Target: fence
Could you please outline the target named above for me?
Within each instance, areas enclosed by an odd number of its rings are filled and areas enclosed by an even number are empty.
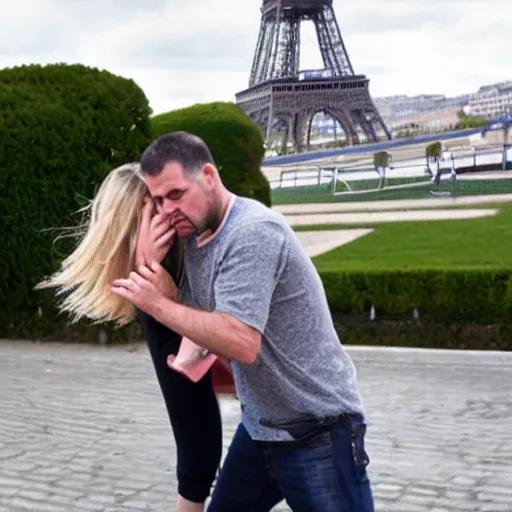
[[[377,169],[369,165],[369,157],[361,164],[362,158],[357,165],[340,164],[335,161],[319,166],[300,167],[282,170],[278,178],[270,182],[273,193],[273,204],[301,202],[363,201],[397,199],[409,199],[431,197],[452,197],[470,195],[512,193],[512,149],[500,147],[480,149],[456,148],[444,153],[439,160],[419,158],[394,162],[387,169],[381,168]]]

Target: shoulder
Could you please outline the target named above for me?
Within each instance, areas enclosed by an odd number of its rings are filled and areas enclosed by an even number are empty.
[[[279,219],[260,217],[245,219],[239,222],[234,226],[226,238],[226,244],[238,246],[243,245],[248,245],[252,246],[256,244],[263,249],[270,250],[274,247],[281,247],[288,243],[291,231],[288,225]]]
[[[253,199],[237,197],[233,213],[234,213],[229,231],[231,236],[236,238],[259,234],[266,236],[272,236],[285,238],[291,233],[291,229],[285,220],[284,216]]]
[[[282,216],[266,207],[250,200],[245,199],[244,201],[236,204],[228,227],[221,242],[221,251],[223,261],[227,258],[238,258],[256,263],[279,261],[286,257],[289,251],[291,237],[295,235]]]

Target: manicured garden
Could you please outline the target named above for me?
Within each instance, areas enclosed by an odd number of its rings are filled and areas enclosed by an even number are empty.
[[[314,262],[319,270],[332,271],[365,271],[369,270],[386,271],[423,269],[466,270],[480,270],[512,267],[512,204],[505,203],[491,206],[498,209],[498,215],[484,218],[414,222],[394,222],[379,224],[365,224],[358,226],[329,225],[310,227],[297,227],[296,230],[315,230],[367,227],[375,228],[374,232],[349,244],[314,258]]]
[[[450,347],[497,348],[512,350],[512,240],[512,204],[502,204],[496,217],[451,221],[408,222],[358,226],[375,228],[374,232],[355,241],[313,259],[325,285],[331,309],[342,327],[356,322],[357,326],[347,331],[345,335],[359,343],[388,344],[429,345]],[[367,321],[372,305],[376,311],[377,322]],[[315,226],[315,229],[342,229],[350,226]],[[422,325],[418,326],[418,314]]]
[[[328,186],[272,191],[261,170],[264,140],[256,124],[231,102],[197,105],[152,117],[147,97],[134,81],[86,66],[61,64],[45,66],[36,65],[0,70],[0,219],[4,237],[0,252],[0,337],[87,341],[123,341],[141,337],[138,323],[119,330],[108,324],[70,323],[66,315],[58,314],[55,295],[49,290],[35,291],[34,286],[59,267],[60,261],[69,253],[75,241],[64,236],[54,243],[62,228],[81,222],[75,212],[87,205],[108,172],[121,163],[136,161],[151,139],[170,130],[187,130],[204,138],[212,150],[222,178],[233,192],[269,204],[362,200],[360,195],[331,196]],[[512,205],[503,205],[497,217],[472,220],[377,224],[374,233],[314,259],[324,284],[336,324],[344,342],[357,343],[512,349]],[[457,195],[512,192],[512,180],[481,180],[477,182],[457,181]],[[390,189],[364,195],[364,200],[431,197],[430,186],[407,189]],[[376,321],[368,321],[369,313],[375,309]]]

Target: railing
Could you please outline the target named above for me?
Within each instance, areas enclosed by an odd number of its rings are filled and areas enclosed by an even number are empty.
[[[280,171],[279,179],[271,180],[270,184],[276,198],[293,195],[312,200],[314,196],[335,197],[339,200],[354,200],[358,197],[365,201],[384,196],[391,198],[406,198],[432,196],[454,196],[460,193],[467,195],[471,193],[498,193],[502,188],[504,193],[512,193],[512,173],[503,171],[512,168],[512,149],[507,149],[505,153],[502,146],[488,149],[476,150],[465,148],[458,148],[452,152],[446,152],[439,160],[420,158],[395,162],[386,169],[376,169],[366,161],[355,165],[327,162],[321,166],[300,167]]]

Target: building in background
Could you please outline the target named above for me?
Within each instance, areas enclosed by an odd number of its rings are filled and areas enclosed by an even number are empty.
[[[489,119],[501,116],[512,110],[512,80],[483,86],[475,93],[470,95],[468,103],[464,110],[467,115]]]
[[[403,120],[433,112],[439,112],[455,108],[461,110],[463,106],[467,104],[469,95],[448,98],[443,95],[420,95],[411,97],[403,95],[398,96],[375,98],[375,103],[383,116],[387,119],[398,121]]]
[[[448,130],[454,127],[459,119],[459,114],[468,102],[469,95],[463,95],[451,98],[444,95],[423,95],[411,96],[402,95],[398,96],[375,98],[375,103],[387,125],[394,135],[400,132],[415,131],[422,133],[427,133]]]
[[[388,128],[394,137],[400,133],[414,132],[419,133],[434,133],[453,129],[459,121],[461,112],[468,116],[490,119],[495,118],[512,111],[512,80],[483,86],[476,93],[466,94],[454,97],[447,97],[443,95],[420,95],[414,96],[400,95],[374,98],[374,102]],[[334,120],[324,113],[318,113],[312,121],[312,131],[317,138],[336,138],[340,128]],[[305,71],[305,77],[315,72]]]

